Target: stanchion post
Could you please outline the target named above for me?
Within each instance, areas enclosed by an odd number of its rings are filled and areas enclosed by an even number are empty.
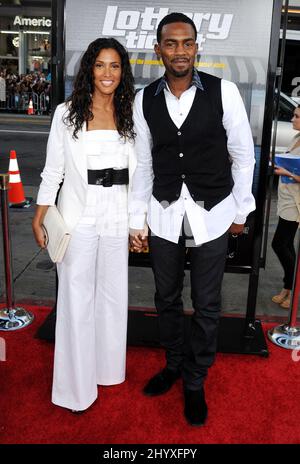
[[[293,286],[293,290],[292,295],[290,308],[289,319],[288,325],[291,327],[296,327],[297,325],[297,320],[298,306],[300,290],[300,232],[298,232],[298,245],[296,262],[295,267]]]
[[[300,350],[300,328],[297,324],[297,320],[298,306],[300,290],[300,233],[298,228],[297,241],[298,239],[297,249],[297,253],[295,265],[293,284],[292,294],[290,306],[289,319],[288,323],[286,324],[275,327],[268,331],[268,338],[274,343],[279,346],[289,349],[295,350]]]
[[[9,207],[8,198],[9,178],[9,174],[0,174],[0,190],[1,210],[3,241],[4,260],[6,289],[6,299],[7,307],[0,311],[0,331],[10,331],[25,327],[31,323],[34,318],[33,314],[20,307],[15,307],[13,283],[12,260],[12,255],[9,222]]]
[[[5,271],[6,293],[6,298],[7,308],[10,312],[13,309],[14,301],[13,289],[12,284],[13,275],[12,270],[12,257],[10,239],[9,219],[8,212],[8,207],[9,207],[7,194],[9,186],[9,174],[0,174],[0,183],[1,205],[2,228],[3,236],[3,248]]]

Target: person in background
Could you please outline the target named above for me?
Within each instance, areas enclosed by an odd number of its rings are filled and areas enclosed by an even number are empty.
[[[276,230],[272,242],[272,247],[280,262],[284,270],[283,287],[279,293],[272,297],[272,301],[278,304],[284,309],[289,309],[291,300],[291,291],[293,283],[294,271],[296,256],[294,241],[297,230],[299,226],[300,216],[300,176],[292,173],[281,167],[275,167],[274,173],[279,176],[277,213],[279,218]],[[300,156],[300,104],[294,111],[292,120],[293,128],[298,131],[287,150],[288,153]],[[280,176],[287,176],[295,183],[283,183]]]
[[[0,107],[4,107],[6,102],[6,83],[5,76],[4,72],[0,72]]]
[[[128,301],[128,188],[136,163],[133,143],[135,135],[133,127],[132,106],[134,95],[134,82],[127,52],[117,40],[100,38],[90,44],[83,56],[70,99],[58,106],[54,115],[47,147],[47,158],[37,199],[37,207],[32,225],[36,241],[40,247],[45,248],[45,239],[42,226],[44,217],[50,205],[54,205],[59,185],[63,181],[59,195],[57,207],[70,231],[71,239],[62,262],[57,264],[58,286],[52,402],[73,412],[82,412],[91,406],[98,396],[97,385],[113,385],[123,383],[125,378]]]

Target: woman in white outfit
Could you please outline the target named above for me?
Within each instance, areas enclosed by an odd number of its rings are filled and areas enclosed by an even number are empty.
[[[45,237],[41,225],[49,205],[54,205],[59,186],[63,179],[57,206],[71,232],[71,240],[62,262],[57,265],[59,283],[58,288],[56,334],[52,402],[75,412],[85,411],[97,398],[97,385],[115,385],[125,381],[126,345],[128,298],[128,193],[132,176],[136,163],[133,147],[134,135],[132,116],[132,104],[134,96],[134,83],[127,52],[116,39],[101,39],[91,43],[82,58],[79,71],[74,83],[73,93],[67,101],[57,107],[53,119],[47,147],[47,158],[37,199],[37,207],[33,222],[34,235],[39,246],[45,248]]]

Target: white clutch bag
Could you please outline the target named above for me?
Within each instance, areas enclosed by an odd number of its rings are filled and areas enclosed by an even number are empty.
[[[49,255],[51,260],[56,263],[60,263],[63,258],[70,240],[71,236],[65,223],[63,219],[56,206],[49,206],[42,225],[45,232],[46,238],[46,244]]]

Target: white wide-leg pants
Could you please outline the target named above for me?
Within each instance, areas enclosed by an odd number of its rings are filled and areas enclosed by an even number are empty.
[[[97,398],[97,385],[112,385],[122,383],[125,379],[126,347],[128,305],[128,237],[99,236],[94,225],[85,225],[78,225],[72,233],[70,242],[62,263],[57,265],[59,283],[58,288],[56,332],[52,397],[53,404],[76,410],[83,410],[89,407]]]

